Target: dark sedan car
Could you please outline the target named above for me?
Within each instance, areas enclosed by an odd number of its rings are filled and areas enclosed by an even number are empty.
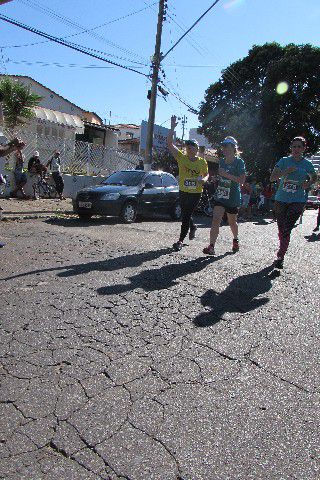
[[[179,189],[177,181],[174,176],[168,173],[156,171],[147,172],[138,170],[125,170],[114,173],[104,180],[100,185],[89,187],[79,191],[73,203],[73,209],[81,219],[90,219],[93,215],[114,216],[119,216],[123,222],[128,223],[134,222],[138,214],[147,216],[159,213],[168,214],[174,219],[179,219],[181,215],[181,209],[179,201]]]

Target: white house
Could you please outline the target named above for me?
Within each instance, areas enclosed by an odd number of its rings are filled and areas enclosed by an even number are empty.
[[[23,130],[52,138],[75,141],[77,135],[82,135],[81,140],[89,141],[90,143],[99,144],[116,148],[118,139],[116,131],[108,126],[104,125],[102,120],[96,113],[87,111],[78,106],[32,78],[28,76],[16,75],[4,75],[0,74],[0,79],[7,77],[29,87],[32,92],[42,97],[38,107],[34,109],[36,116]]]

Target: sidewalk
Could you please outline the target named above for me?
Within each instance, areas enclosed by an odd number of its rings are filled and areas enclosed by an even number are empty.
[[[63,214],[65,215],[69,215],[73,213],[71,199],[62,200],[54,199],[26,200],[14,198],[0,198],[0,206],[2,209],[2,220],[17,220],[24,219],[47,218]]]

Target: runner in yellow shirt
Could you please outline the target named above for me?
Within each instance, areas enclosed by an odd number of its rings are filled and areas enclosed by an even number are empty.
[[[167,141],[168,149],[178,163],[179,171],[179,184],[180,202],[182,213],[182,222],[179,240],[173,244],[173,248],[177,251],[181,250],[185,238],[189,231],[189,240],[194,239],[197,228],[192,219],[192,215],[200,200],[204,184],[208,178],[208,167],[207,163],[204,159],[197,156],[198,150],[198,143],[194,140],[188,140],[185,142],[186,148],[186,155],[173,144],[173,133],[178,123],[175,115],[171,119],[171,129]]]

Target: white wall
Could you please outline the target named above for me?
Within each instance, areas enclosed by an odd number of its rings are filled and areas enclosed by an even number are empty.
[[[116,125],[115,127],[120,130],[120,133],[118,133],[118,139],[121,140],[131,138],[127,136],[126,133],[129,132],[133,134],[133,138],[140,138],[140,127],[138,128],[129,128]]]
[[[52,92],[45,87],[40,85],[31,79],[24,77],[18,77],[12,76],[11,79],[23,84],[31,87],[32,92],[37,94],[43,97],[43,98],[39,104],[39,106],[53,110],[59,111],[65,113],[76,115],[83,116],[83,110],[76,106],[71,105],[71,103],[53,92]]]

